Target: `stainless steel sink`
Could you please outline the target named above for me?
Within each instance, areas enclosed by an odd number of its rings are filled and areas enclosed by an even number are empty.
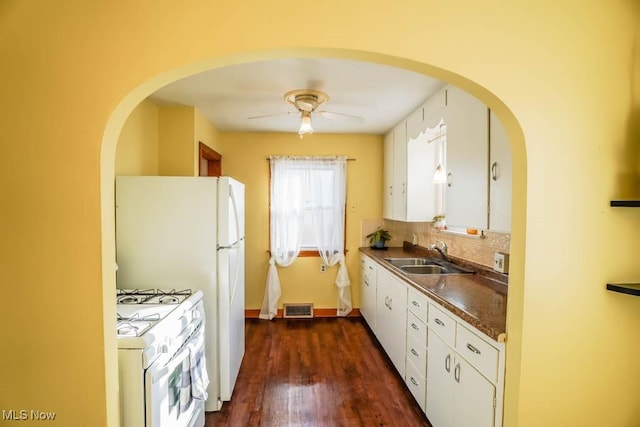
[[[474,271],[463,268],[447,261],[424,257],[419,258],[386,258],[384,259],[407,274],[433,275],[434,274],[444,275],[461,274],[474,274]]]
[[[430,264],[434,264],[434,259],[430,258],[386,258],[384,259],[396,267],[409,266],[418,266]]]
[[[401,266],[400,269],[405,272],[409,274],[448,274],[448,270],[441,266],[431,264],[433,265],[409,265]]]

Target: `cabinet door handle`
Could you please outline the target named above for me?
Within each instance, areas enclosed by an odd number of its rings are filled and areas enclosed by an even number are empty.
[[[469,343],[467,343],[466,346],[469,350],[479,355],[481,354],[481,351],[471,344]]]
[[[452,187],[452,174],[450,171],[447,175],[447,185],[448,187]]]
[[[438,325],[443,327],[446,325],[438,318],[437,318],[433,321]]]
[[[388,306],[389,310],[392,310],[392,298],[389,298],[389,302]]]
[[[497,174],[498,170],[497,172],[498,165],[497,162],[493,162],[491,166],[491,177],[493,181],[497,181],[498,176]]]
[[[414,349],[413,348],[410,350],[413,355],[417,357],[419,357],[419,353]]]
[[[364,283],[367,287],[370,286],[366,276],[365,277],[363,281]]]
[[[411,383],[415,385],[416,386],[418,386],[418,382],[412,377],[410,379]]]
[[[393,186],[389,186],[389,195],[392,196],[393,194]]]
[[[445,370],[448,372],[450,372],[451,356],[452,355],[448,354],[445,359]]]
[[[412,305],[418,308],[420,308],[421,307],[419,303],[418,302],[414,300],[413,302],[412,300]]]
[[[404,194],[405,194],[406,190],[406,185],[403,181],[402,185],[402,189],[401,193]]]
[[[460,383],[460,365],[459,363],[455,365],[454,372],[454,378],[456,382]]]
[[[411,323],[411,327],[415,330],[419,331],[420,329],[415,323]]]
[[[374,270],[372,266],[368,266],[368,269],[372,271]]]

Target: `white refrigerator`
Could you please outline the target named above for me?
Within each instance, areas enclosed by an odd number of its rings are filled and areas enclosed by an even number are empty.
[[[125,289],[183,289],[202,290],[205,309],[205,353],[210,381],[205,411],[218,411],[224,401],[230,400],[245,350],[244,325],[244,184],[227,177],[118,176],[116,180],[116,225],[117,287]]]

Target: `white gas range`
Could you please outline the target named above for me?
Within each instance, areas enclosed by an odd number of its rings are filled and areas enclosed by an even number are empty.
[[[207,396],[206,389],[208,382],[204,352],[204,338],[205,318],[201,291],[146,289],[117,289],[117,326],[120,391],[121,426],[126,427],[204,427],[204,402]]]

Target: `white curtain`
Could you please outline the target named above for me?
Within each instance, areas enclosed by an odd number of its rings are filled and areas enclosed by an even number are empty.
[[[335,283],[338,288],[338,299],[337,316],[347,316],[352,309],[350,282],[344,256],[346,184],[346,157],[337,157],[309,161],[309,176],[310,196],[312,209],[311,214],[316,246],[324,263],[329,266],[339,265]]]
[[[338,288],[338,316],[345,316],[352,310],[350,282],[344,259],[344,235],[346,187],[346,157],[271,157],[271,223],[270,228],[271,256],[264,298],[260,318],[271,319],[276,315],[281,289],[276,265],[283,267],[291,265],[300,252],[305,223],[305,215],[310,216],[310,223],[313,230],[313,242],[318,249],[324,263],[330,266],[339,264],[338,273],[335,283]]]
[[[259,318],[271,320],[277,313],[278,300],[281,294],[281,288],[276,263],[283,267],[291,265],[297,257],[300,251],[302,237],[306,188],[305,182],[299,179],[298,162],[292,158],[282,158],[272,157],[270,161],[271,174],[270,205],[270,251],[271,255],[264,298]]]

